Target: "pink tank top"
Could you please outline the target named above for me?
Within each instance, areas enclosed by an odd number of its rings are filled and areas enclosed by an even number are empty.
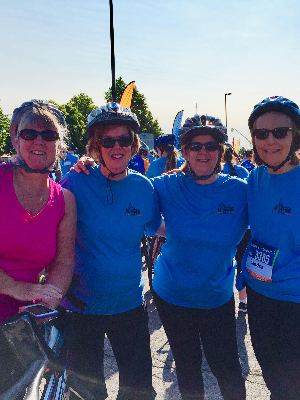
[[[37,277],[39,273],[53,261],[56,253],[56,240],[57,228],[65,213],[65,205],[63,192],[61,186],[50,179],[50,194],[49,199],[45,207],[36,216],[31,216],[20,204],[15,193],[13,185],[13,174],[9,167],[0,168],[0,268],[15,280],[33,283],[37,283]],[[9,297],[0,294],[0,299],[10,299]]]

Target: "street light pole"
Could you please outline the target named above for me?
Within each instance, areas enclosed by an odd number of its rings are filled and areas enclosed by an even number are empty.
[[[227,113],[226,100],[226,96],[233,94],[231,93],[225,93],[225,118],[226,122],[225,126],[227,127]]]

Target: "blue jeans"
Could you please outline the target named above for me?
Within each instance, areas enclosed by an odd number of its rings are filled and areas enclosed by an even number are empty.
[[[107,393],[105,383],[103,362],[104,354],[104,342],[105,332],[109,339],[118,365],[119,373],[119,387],[118,400],[147,400],[154,399],[155,392],[152,386],[152,364],[150,348],[150,337],[148,327],[148,316],[145,303],[140,306],[127,312],[111,315],[95,315],[74,313],[74,317],[72,329],[70,329],[69,347],[72,353],[72,358],[71,377],[73,374],[75,382],[79,382],[93,394],[97,400],[104,399],[107,397]]]
[[[213,309],[199,309],[182,307],[171,304],[163,300],[154,292],[154,299],[173,354],[176,366],[176,371],[179,387],[183,400],[204,400],[204,386],[201,368],[202,364],[202,360],[201,341],[208,364],[218,381],[221,392],[225,400],[245,400],[246,396],[245,385],[239,360],[236,336],[235,309],[233,296],[228,302],[221,306]]]

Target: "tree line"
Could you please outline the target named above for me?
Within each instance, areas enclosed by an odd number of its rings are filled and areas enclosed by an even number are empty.
[[[48,101],[56,105],[64,114],[69,132],[68,141],[67,145],[74,144],[78,149],[78,154],[81,155],[85,154],[85,149],[87,142],[86,132],[85,128],[88,114],[97,107],[89,96],[84,93],[81,93],[72,97],[68,103],[61,105],[57,104],[55,100],[49,99]],[[153,118],[152,114],[148,107],[145,96],[134,87],[132,100],[131,109],[138,117],[140,124],[140,133],[151,133],[156,138],[163,133],[159,125],[158,120]],[[5,154],[13,154],[14,150],[11,144],[9,132],[10,120],[9,116],[4,114],[0,107],[0,155]],[[121,77],[116,80],[116,96],[117,102],[120,102],[121,97],[124,90],[127,85]],[[112,88],[110,88],[104,94],[104,98],[105,102],[112,101]]]

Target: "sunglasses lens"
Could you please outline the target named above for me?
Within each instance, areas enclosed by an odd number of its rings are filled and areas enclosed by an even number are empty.
[[[279,127],[281,128],[275,128],[272,132],[274,137],[278,139],[282,139],[282,138],[286,137],[287,134],[290,129],[291,131],[291,128],[283,127]]]
[[[113,148],[116,142],[117,141],[121,147],[129,147],[132,143],[132,138],[129,136],[123,136],[117,139],[116,139],[109,137],[99,139],[101,144],[104,148]]]
[[[194,151],[199,151],[201,150],[203,145],[201,144],[203,143],[193,142],[191,144],[190,142],[188,146],[189,150]]]
[[[266,139],[269,135],[269,133],[270,131],[266,129],[256,129],[253,133],[253,134],[257,139],[262,140]]]
[[[99,140],[101,144],[104,148],[112,148],[115,144],[116,140],[112,138],[108,137],[100,139]]]
[[[19,136],[24,140],[34,140],[40,135],[44,141],[56,141],[59,137],[58,132],[50,130],[39,132],[41,131],[36,131],[32,129],[25,129],[19,132]]]
[[[36,131],[28,129],[25,129],[19,132],[19,136],[24,140],[34,140],[37,136]]]
[[[189,144],[188,147],[191,151],[199,151],[202,149],[203,145],[207,151],[214,151],[218,150],[219,146],[220,145],[216,142],[208,142],[204,144],[197,142],[193,142]]]
[[[48,141],[54,141],[58,140],[59,137],[58,132],[50,130],[46,130],[48,131],[40,132],[40,133],[43,140]]]
[[[264,129],[256,129],[253,133],[256,138],[260,140],[264,140],[268,138],[270,132],[271,133],[272,133],[274,137],[274,138],[279,139],[286,137],[287,133],[293,129],[289,127],[280,127],[272,130]]]
[[[129,147],[132,143],[132,138],[129,136],[123,136],[125,137],[120,137],[118,140],[119,145],[122,147]]]
[[[205,146],[206,150],[210,151],[214,151],[218,150],[219,146],[220,145],[216,142],[209,142],[205,144]]]

